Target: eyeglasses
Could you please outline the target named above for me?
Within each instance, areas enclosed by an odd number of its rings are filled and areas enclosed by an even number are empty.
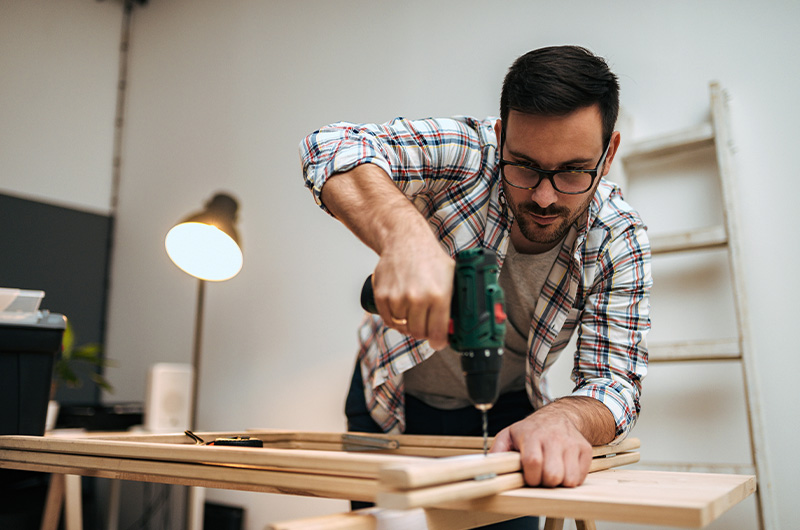
[[[605,162],[610,145],[610,139],[595,169],[561,170],[544,170],[528,164],[508,161],[501,158],[499,163],[501,174],[504,181],[511,186],[520,189],[536,189],[543,179],[547,179],[555,190],[564,194],[581,194],[591,189],[594,181]],[[501,157],[505,131],[502,131],[500,146]]]

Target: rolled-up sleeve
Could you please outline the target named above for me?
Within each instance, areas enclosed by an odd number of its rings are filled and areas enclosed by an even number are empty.
[[[411,120],[398,118],[387,124],[358,124],[341,122],[319,129],[302,140],[299,147],[305,185],[312,193],[318,205],[324,209],[320,194],[325,183],[332,175],[350,170],[361,164],[371,163],[380,167],[409,198],[421,193],[436,194],[454,182],[474,178],[484,170],[485,162],[480,154],[486,146],[494,147],[496,143],[492,129],[492,121],[463,117],[458,118]]]
[[[652,284],[650,261],[650,246],[643,224],[631,224],[619,234],[612,234],[610,241],[600,251],[597,261],[598,272],[591,292],[587,298],[579,330],[577,355],[572,377],[576,385],[573,395],[593,397],[604,403],[613,414],[616,424],[616,441],[624,438],[636,422],[640,409],[641,383],[647,372],[648,359],[646,337],[650,327],[650,315],[649,295]]]

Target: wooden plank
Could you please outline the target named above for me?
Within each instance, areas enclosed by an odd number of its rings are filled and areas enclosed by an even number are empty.
[[[510,520],[517,517],[504,514],[497,514],[466,511],[457,511],[435,508],[428,508],[424,510],[428,530],[452,530],[471,529]],[[410,527],[403,527],[404,530]]]
[[[678,462],[666,462],[640,461],[637,466],[637,469],[653,470],[658,471],[687,472],[706,473],[715,473],[749,475],[756,475],[756,470],[753,464],[720,463]]]
[[[714,129],[710,123],[703,123],[693,127],[672,133],[628,143],[622,159],[625,164],[636,163],[650,159],[683,153],[692,150],[706,148],[712,148],[714,144]]]
[[[386,466],[379,471],[378,478],[383,487],[401,489],[417,488],[476,478],[484,475],[509,473],[521,470],[520,455],[514,451],[506,453],[492,453],[485,456],[481,454],[444,458],[432,461],[400,463]],[[612,454],[629,452],[640,447],[640,441],[635,438],[629,438],[616,445],[608,445],[593,447],[593,457],[601,457]],[[597,467],[602,464],[593,462]]]
[[[290,442],[277,442],[269,444],[268,448],[277,448],[316,451],[329,451],[368,452],[374,454],[385,454],[385,455],[426,457],[431,458],[455,456],[469,454],[482,454],[484,448],[463,448],[455,447],[451,448],[443,447],[399,446],[395,449],[369,449],[363,446],[358,447],[336,443],[304,441],[294,441]]]
[[[370,495],[361,495],[357,494],[349,495],[345,493],[335,497],[323,494],[319,495],[298,490],[286,490],[281,487],[232,481],[222,481],[207,479],[200,479],[178,475],[155,475],[141,472],[98,469],[93,467],[83,468],[36,463],[6,462],[0,461],[0,469],[13,469],[49,473],[71,473],[83,476],[119,480],[156,483],[196,487],[235,490],[262,493],[285,494],[308,496],[316,496],[326,498],[336,498],[369,502],[374,502],[374,492]],[[370,481],[374,489],[374,482]]]
[[[135,440],[156,439],[159,443],[127,441],[119,437],[82,439],[28,436],[0,436],[0,449],[16,449],[57,453],[172,461],[177,462],[203,462],[207,464],[245,465],[253,467],[301,471],[310,470],[315,473],[323,473],[361,477],[376,477],[381,468],[394,464],[403,465],[419,463],[428,465],[430,458],[405,455],[402,448],[386,452],[352,452],[332,451],[328,445],[323,445],[328,450],[306,449],[279,449],[265,448],[261,449],[218,446],[204,446],[180,443],[163,443],[167,439],[182,440],[182,437],[131,437]],[[623,441],[623,446],[602,446],[593,449],[595,456],[634,447],[632,443],[639,444],[637,439]],[[406,447],[409,452],[427,452],[422,448],[418,451],[414,448]],[[429,437],[436,443],[438,437]],[[479,453],[482,458],[482,446]]]
[[[738,339],[733,338],[725,339],[688,341],[679,341],[667,343],[658,343],[648,344],[648,354],[650,362],[672,362],[737,360],[741,360],[741,352]]]
[[[487,496],[513,489],[522,488],[525,484],[524,479],[521,473],[511,473],[480,480],[471,480],[418,489],[399,491],[379,491],[377,495],[376,504],[382,508],[404,510],[413,508],[433,506],[452,501]]]
[[[437,509],[435,508],[397,511],[370,508],[347,513],[327,515],[290,521],[271,523],[266,530],[401,530],[425,528],[429,530],[464,530],[506,521],[516,517],[507,515]]]
[[[663,472],[628,469],[614,469],[590,474],[582,486],[575,488],[521,488],[489,497],[447,503],[439,507],[464,510],[475,510],[496,513],[611,521],[668,526],[699,528],[708,524],[734,505],[753,493],[756,487],[755,477],[748,475],[735,475]]]
[[[462,500],[495,494],[505,491],[525,486],[525,480],[522,472],[515,472],[497,475],[493,474],[467,480],[437,484],[432,486],[403,490],[388,488],[383,484],[379,483],[381,490],[378,494],[376,503],[379,507],[402,510],[423,507],[431,507],[454,500]],[[639,460],[639,452],[632,452],[609,456],[603,456],[593,459],[589,472],[592,473],[635,462]],[[521,467],[518,453],[506,453],[497,456],[506,457],[516,457],[516,469],[520,471]],[[502,465],[512,461],[510,458],[497,459]],[[437,480],[431,477],[425,477],[431,480]],[[455,474],[460,475],[457,470]]]
[[[630,452],[628,453],[621,453],[617,455],[612,455],[602,458],[597,458],[593,459],[590,465],[589,474],[594,473],[612,468],[635,463],[640,460],[640,454],[637,452]]]
[[[180,464],[198,464],[207,468],[180,477],[225,482],[234,468],[265,471],[258,486],[300,488],[293,480],[300,474],[312,480],[359,478],[374,480],[371,496],[377,488],[377,479],[382,467],[401,464],[419,470],[419,476],[425,476],[423,483],[430,484],[470,479],[466,484],[457,483],[444,490],[419,490],[404,493],[403,500],[386,501],[405,506],[429,506],[454,499],[491,494],[524,485],[521,472],[515,477],[477,483],[474,479],[478,474],[520,471],[519,453],[509,453],[444,460],[333,451],[316,451],[285,449],[261,449],[162,443],[131,442],[120,439],[69,439],[22,436],[9,436],[0,438],[4,458],[23,462],[67,466],[71,462],[83,462],[79,457],[99,457],[95,462],[97,471],[110,471],[113,458],[124,459],[124,465],[112,469],[158,476]],[[638,454],[627,453],[613,458],[602,458],[592,463],[595,470],[638,460]],[[615,446],[594,448],[597,455],[639,446],[638,440],[631,439]],[[348,491],[346,481],[339,484],[339,497],[356,499],[364,491]],[[213,468],[223,467],[223,472],[215,474]]]
[[[590,474],[585,483],[577,488],[521,488],[480,499],[453,501],[436,508],[517,515],[538,515],[596,520],[616,520],[625,522],[682,526],[703,526],[732,505],[752,493],[755,488],[755,479],[751,476],[670,473],[636,470],[612,470]],[[167,462],[160,461],[36,452],[0,449],[0,467],[121,479],[198,486],[374,501],[376,480],[271,471],[230,466]]]
[[[690,231],[671,234],[654,234],[649,237],[651,248],[652,255],[684,251],[688,251],[717,248],[725,246],[728,242],[726,231],[724,226],[715,226],[700,228]]]
[[[359,453],[347,453],[339,451],[302,450],[294,449],[264,449],[160,443],[130,442],[117,439],[69,439],[28,436],[0,436],[0,449],[35,451],[62,454],[87,455],[181,462],[202,462],[206,464],[240,465],[280,470],[311,470],[316,473],[323,473],[359,477],[377,477],[380,467],[394,463],[411,463],[428,459],[387,454]]]
[[[410,435],[400,435],[373,433],[347,433],[351,434],[362,434],[369,437],[398,441],[400,447],[444,448],[451,449],[469,449],[482,450],[483,444],[483,437]],[[258,438],[266,443],[281,442],[316,442],[342,444],[342,433],[303,431],[266,430],[255,429],[246,431],[247,435]]]
[[[314,480],[323,481],[319,487],[331,486],[325,479],[341,480],[336,487],[339,498],[363,499],[364,490],[348,490],[347,477],[373,480],[369,495],[371,500],[377,487],[377,478],[381,468],[390,465],[415,465],[420,469],[432,465],[436,471],[430,476],[443,474],[432,459],[363,453],[345,453],[338,451],[316,451],[285,449],[261,449],[162,443],[132,442],[119,439],[70,439],[23,436],[0,437],[0,452],[6,460],[64,466],[78,466],[85,461],[79,457],[98,459],[93,461],[95,472],[113,470],[157,476],[172,475],[176,469],[181,471],[180,478],[206,481],[189,485],[207,485],[208,481],[228,481],[233,475],[233,469],[264,472],[257,483],[260,487],[295,488],[302,495],[306,485],[300,486],[294,480],[299,476],[309,477],[309,488],[318,487]],[[524,484],[522,474],[512,479],[504,479],[478,484],[456,484],[445,492],[415,491],[405,502],[420,502],[413,499],[424,499],[427,506],[469,495],[487,495]],[[495,454],[490,458],[479,455],[471,459],[484,467],[486,462],[502,461],[513,462],[513,470],[520,470],[518,453]],[[459,471],[460,467],[470,468],[469,462],[458,460],[442,463],[451,474],[443,473],[447,481],[453,481],[452,473],[459,473],[459,477],[475,478],[471,471]],[[638,440],[632,439],[611,449],[601,447],[594,450],[599,454],[628,447],[638,446]],[[603,458],[601,463],[605,466],[617,465],[614,459]],[[174,467],[181,464],[197,464],[196,468],[182,467]],[[112,467],[115,458],[122,460],[122,464]]]
[[[544,526],[544,530],[563,530],[564,526],[564,518],[547,518]]]
[[[267,530],[378,530],[378,522],[375,517],[363,511],[357,511],[348,513],[334,514],[294,520],[271,523],[267,526]],[[406,520],[404,523],[406,528],[412,528],[411,523],[415,523],[419,521],[411,514],[406,514]]]
[[[592,447],[592,454],[593,458],[601,456],[617,454],[628,452],[641,448],[641,441],[637,438],[626,438],[615,444],[608,444]]]
[[[51,475],[45,503],[45,507],[41,524],[41,530],[57,530],[61,516],[62,509],[65,495],[65,475],[60,473]]]
[[[450,456],[483,452],[483,437],[404,435],[395,435],[375,433],[338,433],[328,432],[251,429],[244,432],[250,437],[260,439],[266,448],[335,451],[356,450],[355,445],[343,439],[344,436],[356,436],[361,435],[367,438],[383,440],[390,443],[396,443],[399,448],[372,451],[376,453],[415,456],[433,457]],[[183,433],[165,434],[106,434],[90,435],[91,439],[145,443],[162,443],[178,445],[194,445],[193,441]],[[200,432],[196,434],[206,441],[211,441],[218,437],[242,436],[242,432]]]
[[[145,481],[206,487],[236,489],[366,501],[374,502],[376,487],[375,479],[276,471],[254,468],[183,463],[78,455],[32,452],[17,450],[0,450],[0,468],[9,468],[139,481]]]
[[[379,471],[378,478],[381,485],[386,488],[401,489],[408,489],[419,488],[450,483],[488,475],[497,475],[514,472],[520,470],[520,458],[518,453],[504,452],[506,453],[492,453],[485,456],[481,454],[460,456],[440,459],[420,464],[405,464],[386,466]]]

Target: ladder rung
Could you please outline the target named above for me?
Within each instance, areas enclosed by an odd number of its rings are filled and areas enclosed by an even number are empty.
[[[699,148],[713,146],[714,138],[713,126],[709,123],[705,123],[698,126],[665,135],[637,141],[630,144],[622,154],[623,162],[627,163],[641,161],[648,159]]]
[[[699,463],[689,462],[685,463],[677,462],[647,462],[641,461],[634,465],[638,468],[659,471],[690,472],[756,475],[755,467],[751,464],[711,463]]]
[[[738,339],[719,339],[713,340],[685,341],[669,343],[656,343],[648,345],[649,359],[652,362],[708,361],[717,360],[741,360],[741,351]]]
[[[727,244],[727,236],[724,226],[720,225],[711,227],[699,229],[681,233],[661,235],[654,235],[650,237],[651,253],[655,254],[720,247]]]

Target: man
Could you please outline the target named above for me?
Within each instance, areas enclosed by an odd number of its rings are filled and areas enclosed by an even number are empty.
[[[359,332],[361,345],[346,408],[349,430],[464,435],[481,435],[480,414],[469,404],[457,354],[446,346],[455,254],[465,248],[484,247],[497,253],[509,319],[499,400],[490,412],[490,431],[497,434],[491,451],[519,450],[528,485],[577,486],[584,481],[590,465],[591,447],[625,437],[638,416],[641,381],[646,374],[647,354],[645,336],[649,328],[650,252],[644,224],[615,185],[604,179],[618,150],[621,135],[614,128],[619,108],[617,79],[602,59],[577,46],[536,49],[515,60],[503,83],[500,120],[452,119],[398,120],[382,125],[335,124],[310,134],[300,145],[306,183],[321,206],[337,218],[380,256],[372,281],[379,315],[367,317]],[[572,376],[575,386],[571,395],[548,403],[541,377],[578,329]]]

